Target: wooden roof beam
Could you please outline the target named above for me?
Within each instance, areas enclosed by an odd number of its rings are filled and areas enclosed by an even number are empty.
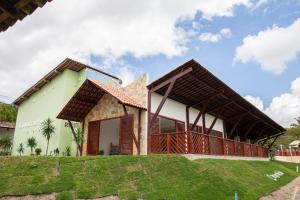
[[[223,90],[224,91],[214,93],[214,94],[207,97],[206,97],[199,102],[192,105],[189,105],[189,107],[193,107],[201,104],[207,101],[208,100],[210,100],[220,95],[225,91]]]
[[[176,75],[172,77],[158,85],[152,88],[150,88],[150,92],[154,92],[170,84],[172,81],[177,79],[191,72],[194,69],[191,67],[188,68],[182,71]]]
[[[9,16],[10,16],[17,19],[20,18],[21,18],[21,14],[20,13],[10,1],[6,0],[0,0],[0,8],[5,12],[9,14]]]
[[[150,122],[150,126],[149,128],[150,130],[153,125],[156,119],[164,104],[167,99],[168,96],[173,88],[177,78],[175,77],[174,76],[171,80],[171,83],[170,81],[169,86],[163,97],[163,98],[160,103],[153,117]],[[151,112],[150,110],[149,112]],[[151,99],[150,100],[151,102]]]
[[[204,84],[213,90],[217,92],[218,90],[215,88],[211,86],[207,83],[204,81],[200,80],[200,78],[196,76],[193,76],[198,79],[198,81],[202,83],[203,84]],[[252,113],[249,113],[253,116],[258,119],[260,119],[267,125],[279,131],[281,131],[277,128],[276,128],[268,123],[264,120],[263,120]],[[233,103],[241,108],[245,110],[248,110],[243,106],[242,106],[235,101],[231,102]],[[231,100],[230,98],[225,95],[225,93],[220,94],[225,98],[229,100]]]

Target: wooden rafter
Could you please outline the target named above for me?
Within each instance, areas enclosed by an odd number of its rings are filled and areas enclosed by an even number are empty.
[[[126,116],[127,114],[128,116],[128,112],[126,106],[123,104],[121,104],[123,108],[123,110]]]
[[[263,127],[256,138],[254,139],[254,143],[256,143],[262,135],[264,132],[266,128],[267,127]]]
[[[0,0],[0,7],[3,11],[7,12],[10,16],[14,18],[18,18],[21,17],[20,13],[10,1],[6,0]]]
[[[237,127],[240,122],[245,115],[249,113],[247,112],[245,113],[244,113],[240,115],[238,115],[239,118],[238,119],[235,123],[234,125],[229,133],[228,138],[230,138],[233,134]]]
[[[150,122],[150,128],[151,128],[163,106],[168,97],[168,96],[170,93],[176,81],[176,78],[173,78],[171,82],[169,84],[168,88],[163,97],[153,117]]]
[[[279,136],[278,134],[274,139],[271,144],[268,145],[268,149],[270,149],[278,138]],[[266,141],[267,141],[267,140],[266,139]]]
[[[164,87],[172,82],[177,79],[189,73],[193,70],[192,67],[190,67],[182,71],[176,75],[169,79],[156,86],[152,88],[150,88],[150,91],[151,93],[157,91],[159,89]]]
[[[233,100],[230,101],[224,104],[219,105],[208,110],[207,111],[207,112],[211,112],[215,110],[217,110],[224,107],[224,108],[229,105],[233,103],[235,101]]]
[[[75,132],[75,131],[72,123],[69,119],[68,122],[72,132],[74,138],[78,149],[80,152],[80,156],[82,154],[81,150],[82,148],[80,144],[78,144],[78,142]]]
[[[201,116],[204,116],[201,118],[204,118],[205,113],[207,106],[209,102],[209,98],[202,106],[202,108],[199,112],[191,128],[191,130],[195,130],[194,129],[198,122]]]
[[[218,92],[211,95],[207,97],[206,97],[199,102],[194,104],[188,106],[192,107],[203,104],[205,102],[208,100],[212,100],[211,99],[216,97],[222,94],[224,91],[220,91],[222,92]]]
[[[214,117],[214,119],[207,132],[207,134],[211,134],[210,133],[214,126],[216,122],[220,117],[224,109],[224,107],[223,107],[219,109],[217,116]]]
[[[247,138],[249,134],[253,129],[255,126],[256,125],[261,121],[257,121],[255,122],[249,127],[245,133],[246,134],[243,136],[245,140]]]

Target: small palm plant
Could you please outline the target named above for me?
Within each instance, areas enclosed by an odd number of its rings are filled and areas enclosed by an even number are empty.
[[[20,155],[20,157],[23,152],[24,154],[24,150],[23,143],[20,143],[17,149],[17,151]]]
[[[29,138],[27,140],[27,146],[30,147],[31,151],[31,155],[33,155],[33,150],[37,145],[36,139],[33,137]]]
[[[83,139],[83,134],[82,129],[78,127],[75,131],[75,134],[76,138],[74,139],[77,144],[77,150],[76,151],[78,155],[78,151],[80,155],[80,149],[78,147],[80,145],[82,145]]]
[[[54,128],[53,121],[49,118],[48,118],[42,122],[41,125],[41,130],[42,134],[46,139],[47,141],[46,154],[47,156],[48,152],[49,141],[55,131],[55,126]]]
[[[0,146],[5,152],[9,152],[11,149],[13,144],[12,141],[12,137],[8,135],[5,135],[4,137],[0,139]]]

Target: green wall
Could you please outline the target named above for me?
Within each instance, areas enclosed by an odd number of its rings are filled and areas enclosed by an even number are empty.
[[[37,147],[42,149],[42,154],[44,154],[46,150],[46,139],[44,138],[39,130],[41,122],[49,117],[54,120],[55,128],[55,132],[53,136],[50,140],[48,153],[53,152],[54,148],[59,148],[61,154],[64,151],[66,146],[71,146],[72,154],[76,154],[76,147],[70,128],[65,126],[66,121],[57,119],[56,117],[67,102],[81,85],[86,78],[86,70],[84,69],[79,72],[72,71],[72,70],[67,69],[40,89],[19,105],[17,119],[12,152],[13,155],[18,155],[17,148],[21,142],[25,148],[25,153],[26,155],[30,154],[30,148],[26,144],[27,139],[32,136],[36,138],[38,143]]]

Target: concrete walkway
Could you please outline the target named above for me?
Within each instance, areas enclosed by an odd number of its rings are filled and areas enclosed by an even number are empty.
[[[257,161],[269,161],[269,158],[256,157],[252,157],[236,156],[225,156],[211,155],[195,154],[182,154],[182,156],[183,156],[190,160],[205,159],[209,158],[214,159],[218,159],[235,160],[240,160]]]
[[[264,197],[260,198],[260,200],[300,200],[300,177],[298,177],[291,182],[284,186],[279,189],[280,190],[275,191],[269,195]]]

